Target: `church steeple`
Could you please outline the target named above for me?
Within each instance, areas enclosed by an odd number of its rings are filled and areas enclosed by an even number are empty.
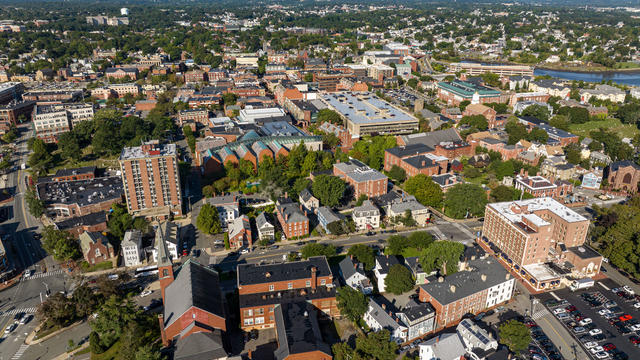
[[[166,233],[169,223],[165,222],[158,227],[156,234],[157,258],[158,273],[160,284],[163,303],[165,298],[165,288],[174,281],[173,263],[166,243]]]

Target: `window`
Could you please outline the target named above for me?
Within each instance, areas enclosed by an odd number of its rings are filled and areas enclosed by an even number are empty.
[[[326,279],[321,279],[321,285],[326,285]]]
[[[293,289],[293,284],[292,283],[288,283],[288,289]]]
[[[275,285],[271,284],[269,286],[269,291],[274,291],[274,286]]]
[[[247,325],[253,325],[253,318],[249,318],[244,320],[244,323],[245,327]]]
[[[163,269],[163,277],[169,276],[168,275],[168,269]]]
[[[245,317],[249,316],[253,316],[253,310],[251,309],[247,309],[249,310],[244,310],[244,315]]]
[[[305,285],[306,287],[310,287],[311,285],[311,281],[309,280],[307,280]]]
[[[264,309],[262,308],[260,308],[256,310],[255,313],[257,315],[263,315],[264,313]],[[256,320],[257,322],[257,319]]]
[[[101,255],[100,249],[96,248],[95,251],[95,255],[96,257],[100,257]]]
[[[256,326],[258,324],[264,324],[264,317],[258,317],[256,319],[255,317],[255,322]]]

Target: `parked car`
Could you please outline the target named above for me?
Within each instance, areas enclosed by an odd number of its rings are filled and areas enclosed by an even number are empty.
[[[589,331],[589,335],[593,336],[595,335],[602,334],[602,330],[598,329],[593,329]]]
[[[5,329],[5,334],[9,334],[13,331],[14,331],[17,326],[16,322],[11,324]]]
[[[143,291],[140,295],[140,297],[145,297],[152,294],[154,292],[151,290],[147,290]]]

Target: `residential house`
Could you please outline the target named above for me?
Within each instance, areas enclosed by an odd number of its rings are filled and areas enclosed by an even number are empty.
[[[476,349],[486,352],[493,350],[497,350],[498,346],[498,343],[489,332],[481,328],[470,319],[466,318],[461,321],[456,328],[456,331],[462,339],[466,349],[470,352]]]
[[[620,103],[625,101],[626,92],[614,86],[609,85],[605,84],[597,84],[594,89],[581,89],[579,92],[581,102],[588,103],[591,98],[594,97],[600,100],[609,100],[614,103]]]
[[[422,337],[430,333],[434,330],[435,318],[436,316],[435,311],[431,305],[427,303],[421,303],[417,302],[413,299],[410,299],[406,306],[399,312],[396,315],[407,329],[407,335],[406,342],[411,341]]]
[[[334,222],[340,221],[344,220],[344,215],[335,212],[328,207],[321,207],[317,209],[317,217],[319,225],[320,225],[328,235],[332,233],[329,228],[328,225]]]
[[[354,208],[352,214],[352,216],[356,226],[356,230],[361,231],[374,229],[379,228],[380,224],[380,210],[369,200],[365,200],[362,205]]]
[[[426,273],[422,268],[420,261],[420,257],[405,257],[404,260],[405,264],[410,270],[415,280],[416,285],[419,285],[428,283],[427,277],[431,274]]]
[[[315,213],[316,209],[320,208],[320,203],[318,199],[312,195],[310,191],[306,188],[299,193],[299,203],[302,205],[305,210],[311,213]]]
[[[409,212],[411,216],[418,226],[425,226],[428,222],[430,218],[430,213],[428,209],[423,205],[416,200],[412,195],[411,197],[405,198],[400,201],[394,201],[389,207],[386,215],[390,218],[394,218],[403,217]]]
[[[346,285],[354,289],[362,292],[366,295],[373,293],[373,287],[369,279],[365,274],[364,268],[364,264],[353,259],[353,255],[345,258],[339,263],[339,271]]]
[[[229,240],[230,248],[236,250],[242,248],[251,248],[253,245],[253,239],[251,230],[251,226],[249,218],[244,214],[239,217],[235,219],[230,223],[228,232],[229,236]]]
[[[462,360],[466,359],[467,352],[465,349],[463,341],[458,333],[443,333],[424,342],[419,345],[419,354],[420,360]]]
[[[239,204],[237,196],[238,195],[232,194],[225,195],[215,196],[211,198],[206,198],[205,202],[215,207],[218,211],[220,222],[222,227],[226,229],[232,221],[236,219],[240,215],[239,208]]]
[[[309,234],[309,219],[306,212],[303,209],[301,204],[297,204],[291,201],[285,194],[285,198],[278,200],[276,204],[276,215],[285,236],[288,239],[295,237],[301,237]]]
[[[112,259],[115,255],[113,246],[109,242],[104,234],[96,232],[85,232],[80,235],[79,239],[84,259],[91,265],[94,265]]]
[[[585,189],[599,190],[601,185],[602,179],[602,170],[598,168],[593,168],[595,169],[583,175],[582,180],[581,187]]]
[[[407,329],[399,320],[390,309],[388,311],[386,304],[378,304],[373,298],[369,298],[368,308],[363,317],[364,321],[370,329],[370,330],[376,332],[385,329],[389,331],[390,335],[390,340],[400,344],[407,341]]]
[[[386,292],[386,288],[385,279],[389,271],[390,267],[396,264],[400,264],[400,262],[396,256],[392,255],[381,255],[376,257],[375,262],[375,266],[373,270],[377,280],[378,292],[382,293]]]
[[[160,247],[166,247],[168,256],[170,256],[172,260],[178,260],[178,249],[180,241],[180,233],[179,226],[173,222],[165,221],[158,226],[155,235],[155,241],[153,253],[153,258],[154,262],[158,262],[158,255]]]
[[[256,226],[258,234],[259,240],[271,239],[275,239],[275,228],[269,221],[266,216],[264,212],[261,212],[256,218]]]
[[[143,252],[142,243],[142,232],[136,229],[125,231],[124,239],[121,244],[122,253],[123,255],[124,265],[128,267],[140,265],[142,257]]]

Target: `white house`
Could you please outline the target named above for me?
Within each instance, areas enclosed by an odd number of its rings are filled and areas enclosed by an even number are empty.
[[[361,206],[354,208],[352,215],[357,230],[361,231],[379,228],[380,224],[380,210],[369,200],[365,200]]]
[[[362,262],[361,264],[353,260],[352,256],[344,259],[339,263],[339,267],[340,273],[344,280],[346,285],[350,286],[352,288],[360,291],[367,295],[372,293],[373,287],[368,277],[365,275]]]
[[[274,239],[275,235],[275,228],[267,219],[264,212],[261,212],[256,218],[256,226],[258,234],[260,240],[267,239]]]
[[[239,207],[239,203],[236,195],[224,195],[220,196],[216,196],[205,200],[207,203],[215,207],[218,211],[220,222],[222,227],[226,229],[229,225],[234,220],[240,215]]]
[[[158,262],[158,247],[161,241],[165,242],[167,247],[168,255],[174,260],[178,259],[178,246],[180,242],[180,230],[178,225],[172,222],[167,221],[160,224],[156,230],[154,247],[153,254],[153,258],[154,262]]]
[[[389,218],[404,217],[407,210],[410,212],[412,217],[416,222],[420,226],[425,226],[430,216],[429,210],[425,206],[420,203],[412,196],[410,198],[404,199],[401,201],[394,201],[389,207],[388,214]]]
[[[141,265],[142,247],[142,232],[139,230],[133,229],[135,230],[129,230],[125,232],[124,238],[121,244],[122,253],[125,267]]]
[[[459,360],[464,359],[464,357],[467,353],[465,349],[463,340],[458,333],[443,333],[419,345],[419,360]]]
[[[456,330],[462,339],[468,352],[472,352],[475,349],[479,349],[483,351],[497,350],[498,346],[498,342],[485,330],[481,328],[470,319],[464,319],[457,326]]]
[[[390,340],[398,343],[399,344],[406,341],[407,332],[407,328],[394,316],[392,311],[387,309],[385,304],[380,305],[370,298],[368,308],[364,315],[363,319],[369,328],[373,331],[379,331],[386,328],[390,333]]]
[[[373,270],[377,280],[377,286],[380,293],[384,293],[386,290],[385,279],[388,274],[389,270],[392,266],[396,264],[400,264],[399,260],[395,256],[391,255],[392,256],[387,255],[385,256],[377,256],[375,262],[375,266]]]

